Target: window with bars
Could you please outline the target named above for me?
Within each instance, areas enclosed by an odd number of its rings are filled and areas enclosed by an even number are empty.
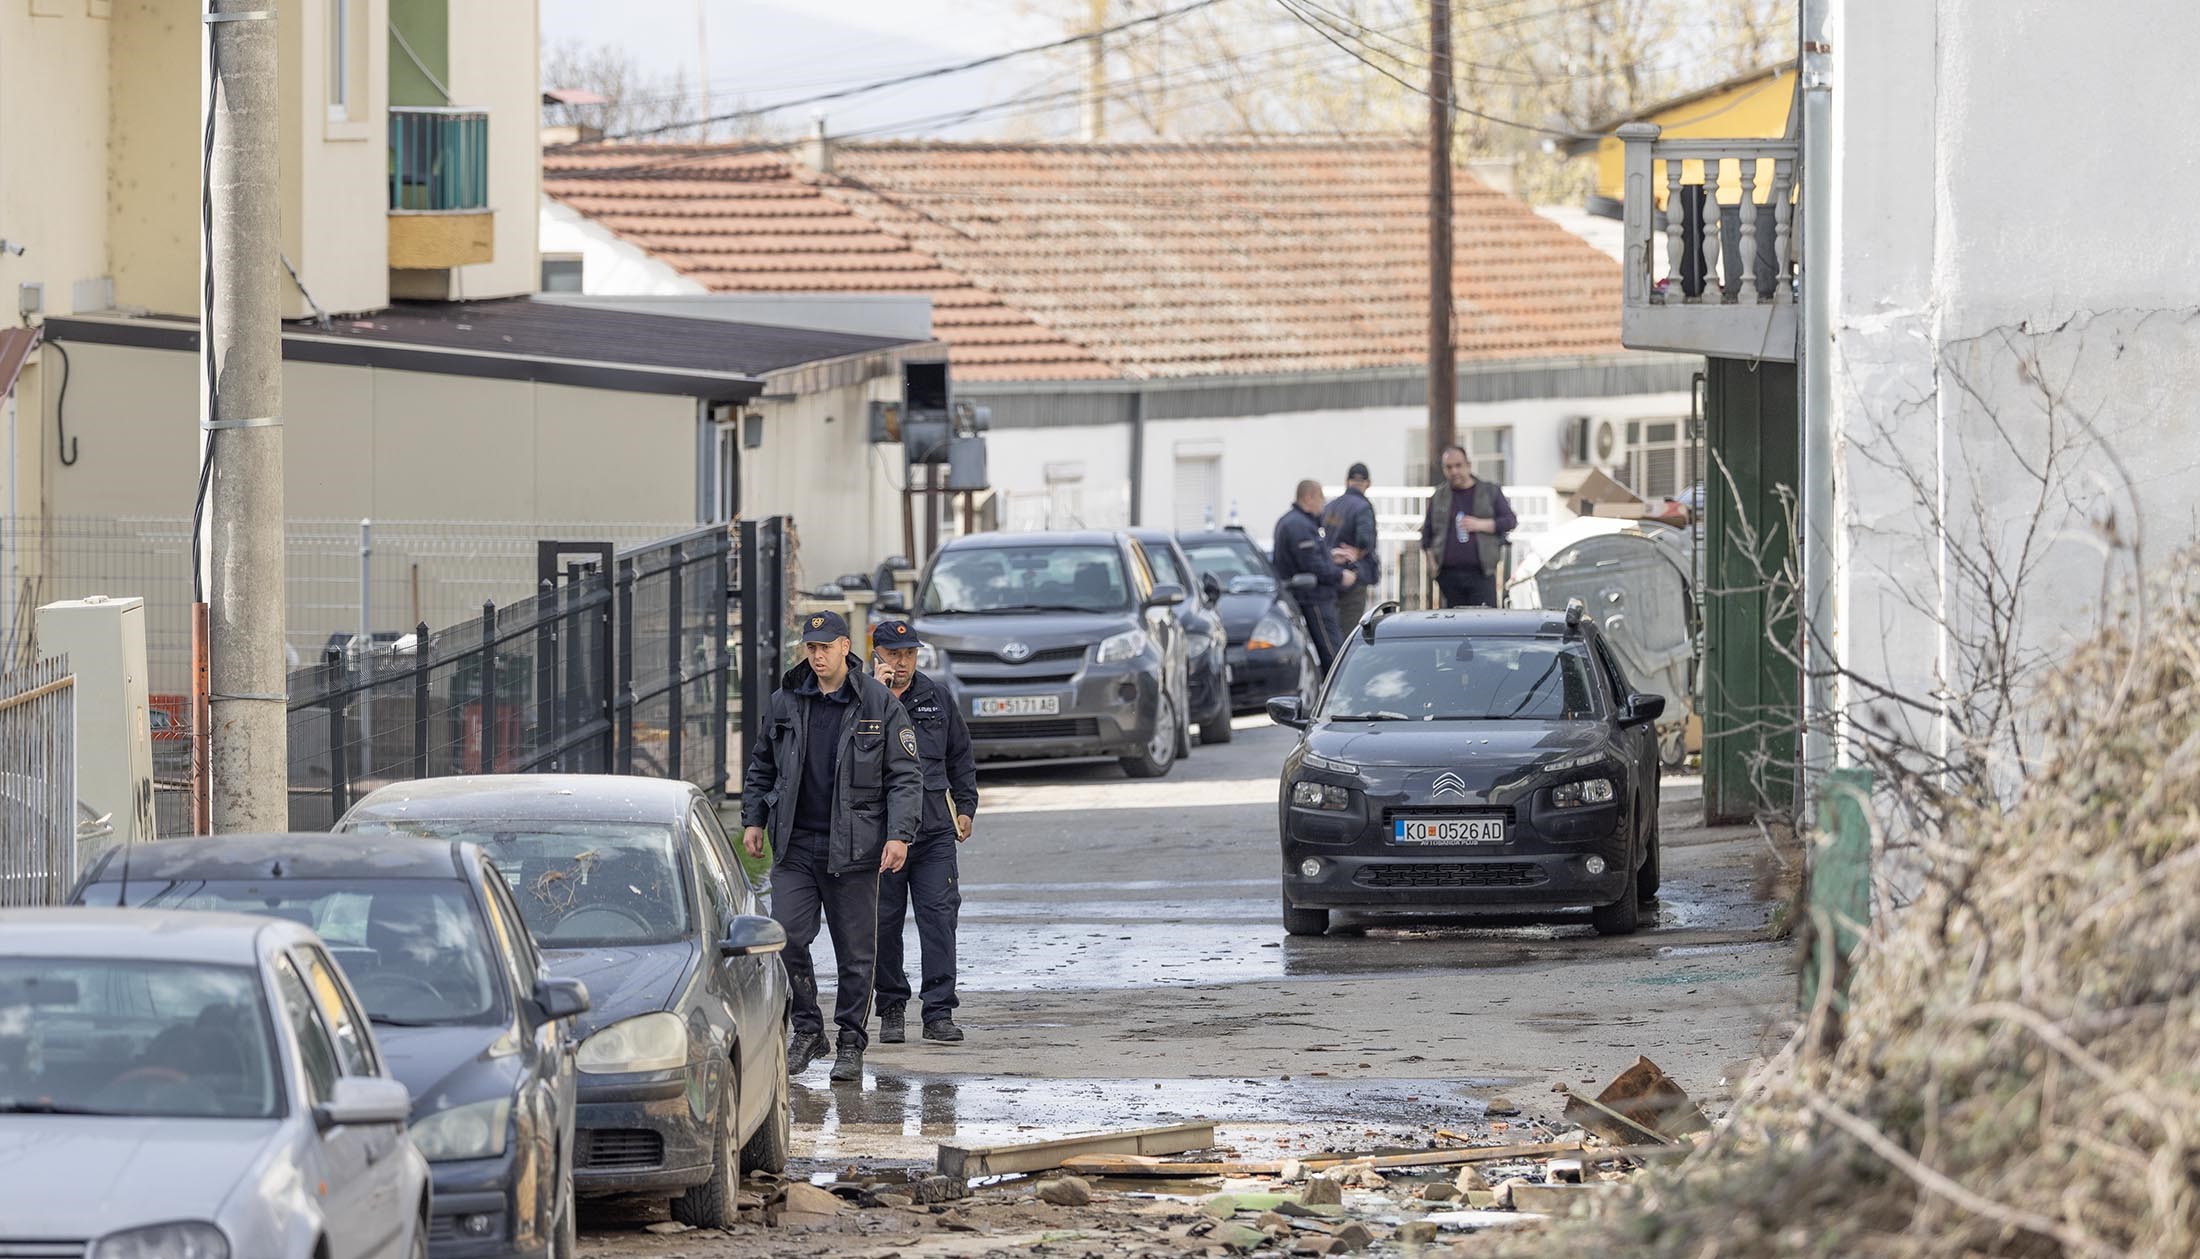
[[[1630,420],[1625,425],[1626,446],[1625,473],[1627,486],[1641,497],[1650,500],[1678,498],[1701,478],[1700,457],[1695,443],[1688,438],[1683,421],[1674,420]]]

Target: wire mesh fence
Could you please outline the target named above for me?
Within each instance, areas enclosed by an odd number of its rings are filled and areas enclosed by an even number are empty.
[[[96,842],[100,821],[80,818],[75,771],[75,683],[65,659],[51,659],[0,674],[0,907],[62,904],[72,887],[78,873],[80,831],[86,842]]]

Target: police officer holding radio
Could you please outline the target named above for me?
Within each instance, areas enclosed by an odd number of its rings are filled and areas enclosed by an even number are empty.
[[[747,768],[743,797],[744,845],[751,856],[762,856],[768,838],[774,855],[772,916],[785,928],[789,942],[782,956],[790,979],[792,1032],[788,1050],[788,1072],[798,1074],[824,1053],[823,1025],[810,949],[823,911],[838,965],[836,991],[837,1057],[830,1076],[835,1083],[861,1082],[871,1003],[881,874],[902,869],[923,807],[924,774],[911,721],[891,690],[856,667],[846,621],[834,612],[816,612],[802,619],[805,661],[787,672],[771,699]]]
[[[880,624],[873,633],[875,676],[899,697],[914,727],[924,774],[925,798],[917,837],[902,868],[881,875],[876,979],[881,1041],[891,1044],[905,1041],[905,1008],[912,995],[903,961],[903,928],[907,909],[913,902],[921,952],[921,1008],[925,1040],[959,1043],[965,1035],[955,1023],[956,933],[960,901],[956,846],[970,836],[978,798],[973,745],[967,726],[948,691],[915,669],[920,638],[906,620],[894,619]]]

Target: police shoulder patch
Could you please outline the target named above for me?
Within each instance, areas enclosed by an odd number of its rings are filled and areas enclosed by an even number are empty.
[[[907,753],[913,757],[918,756],[918,748],[916,739],[912,729],[904,727],[899,734],[901,744]]]

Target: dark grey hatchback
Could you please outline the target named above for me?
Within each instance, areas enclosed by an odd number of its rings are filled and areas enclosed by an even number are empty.
[[[337,826],[342,831],[426,836],[475,842],[494,862],[553,973],[586,982],[595,1006],[579,1026],[575,1185],[582,1194],[659,1192],[671,1197],[675,1219],[700,1228],[732,1225],[742,1168],[783,1171],[792,1135],[785,1064],[789,988],[783,964],[784,929],[760,912],[709,801],[687,782],[626,776],[526,774],[432,779],[392,784],[360,800]]]
[[[1653,725],[1665,698],[1635,692],[1592,621],[1571,612],[1477,610],[1401,613],[1386,604],[1350,636],[1311,715],[1292,696],[1269,701],[1272,717],[1304,732],[1284,764],[1279,802],[1284,926],[1293,935],[1321,934],[1333,910],[1443,915],[1476,908],[1534,912],[1589,905],[1600,934],[1630,934],[1661,880],[1657,822],[1661,770]]]

